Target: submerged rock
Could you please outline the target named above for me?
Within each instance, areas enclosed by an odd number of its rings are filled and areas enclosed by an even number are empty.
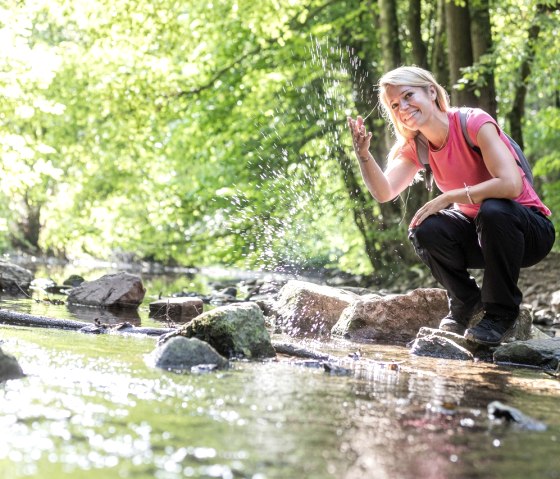
[[[194,368],[211,370],[226,368],[229,364],[227,359],[223,357],[213,348],[207,343],[196,338],[187,338],[180,336],[176,336],[157,348],[148,358],[148,363],[153,363],[156,367],[168,370],[181,371],[190,371]]]
[[[301,281],[291,280],[279,291],[277,300],[273,308],[277,324],[282,331],[292,336],[318,337],[329,334],[334,324],[338,321],[342,311],[352,303],[361,297],[357,294],[337,288]]]
[[[489,419],[493,420],[504,421],[510,423],[515,423],[516,426],[522,429],[534,431],[544,431],[548,428],[545,424],[526,415],[519,410],[509,406],[505,405],[498,401],[492,401],[487,407]]]
[[[145,289],[139,276],[123,272],[112,274],[107,274],[96,280],[83,283],[69,292],[68,299],[69,303],[103,307],[130,307],[137,308],[144,299]]]
[[[161,344],[176,336],[195,337],[210,344],[221,354],[227,357],[243,357],[252,359],[259,358],[274,357],[276,353],[271,343],[270,337],[265,325],[263,313],[257,304],[251,302],[234,304],[217,308],[200,315],[184,326],[160,338]]]
[[[0,348],[0,382],[2,382],[11,379],[18,379],[24,377],[25,375],[23,371],[16,358],[3,352]]]
[[[448,303],[446,291],[438,288],[416,289],[408,294],[398,294],[381,297],[361,297],[348,306],[343,312],[339,320],[332,329],[332,334],[354,340],[376,340],[396,342],[407,342],[414,339],[421,326],[436,327],[441,319],[448,311]]]

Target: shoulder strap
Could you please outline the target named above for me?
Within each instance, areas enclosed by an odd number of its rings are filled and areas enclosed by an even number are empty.
[[[425,175],[424,176],[426,188],[430,191],[432,190],[433,182],[433,176],[431,168],[429,162],[429,147],[427,138],[420,133],[414,137],[417,153],[417,157],[424,167],[425,171]]]
[[[480,148],[476,146],[470,137],[467,128],[467,121],[468,115],[472,109],[468,108],[460,108],[459,112],[460,118],[461,129],[464,137],[469,147],[477,153],[481,154]]]

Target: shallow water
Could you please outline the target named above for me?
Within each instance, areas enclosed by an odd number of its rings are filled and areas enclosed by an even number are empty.
[[[264,362],[234,362],[228,371],[205,374],[175,374],[149,368],[143,359],[155,348],[155,339],[133,335],[91,335],[51,329],[37,329],[1,325],[2,350],[17,357],[27,377],[0,384],[0,475],[6,478],[127,478],[251,478],[256,479],[393,478],[560,478],[560,407],[560,381],[539,371],[499,367],[485,363],[472,363],[410,356],[404,347],[334,341],[329,343],[307,342],[307,346],[343,358],[354,373],[345,377],[332,375],[312,363],[284,357]],[[513,407],[548,425],[546,431],[533,431],[489,421],[485,408],[494,399]],[[41,315],[79,319],[64,306],[13,299],[9,306]],[[147,307],[142,305],[139,314],[141,325],[164,326],[147,317]],[[347,356],[360,348],[363,359],[355,363]],[[386,363],[399,364],[394,370]]]
[[[557,406],[560,393],[559,381],[543,373],[526,370],[510,370],[483,363],[468,363],[411,357],[404,348],[361,344],[362,359],[399,362],[398,370],[372,365],[349,376],[331,376],[321,368],[307,367],[288,358],[264,362],[235,362],[228,371],[198,375],[179,375],[148,368],[143,357],[154,349],[154,338],[116,335],[87,335],[75,332],[1,326],[2,350],[16,356],[28,377],[4,383],[0,390],[0,471],[5,478],[33,477],[48,478],[62,477],[99,478],[115,477],[280,478],[474,478],[478,477],[539,478],[560,477],[560,412]],[[490,423],[485,412],[488,402],[498,399],[548,424],[545,432],[525,431],[512,426]],[[343,357],[356,349],[355,343],[335,342],[322,349]]]

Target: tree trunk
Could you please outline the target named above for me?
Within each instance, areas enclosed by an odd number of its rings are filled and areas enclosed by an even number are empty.
[[[380,12],[380,19],[381,41],[383,60],[383,64],[385,71],[391,70],[401,65],[401,55],[399,38],[396,0],[378,0],[378,4]]]
[[[432,42],[431,59],[431,70],[440,84],[450,91],[450,80],[449,67],[446,54],[446,46],[447,42],[445,14],[445,0],[438,0],[437,5],[435,27],[434,37]]]
[[[407,20],[412,51],[413,61],[416,65],[426,69],[428,68],[427,55],[427,49],[425,44],[422,39],[421,30],[421,0],[409,0],[409,10]]]
[[[509,133],[513,139],[517,142],[522,149],[524,148],[524,143],[522,129],[522,125],[525,112],[525,102],[527,90],[527,81],[530,75],[535,54],[535,47],[540,31],[540,25],[536,18],[528,32],[528,40],[526,44],[525,52],[519,70],[519,76],[516,82],[516,86],[512,108],[507,116],[509,124]]]
[[[23,250],[24,252],[33,253],[35,254],[40,251],[39,242],[39,238],[41,230],[41,205],[34,204],[29,199],[28,195],[26,194],[23,201],[25,209],[26,217],[21,219],[17,225],[17,234],[11,236],[11,243],[14,248]]]
[[[497,109],[496,94],[494,76],[494,63],[486,63],[493,48],[489,8],[489,0],[478,0],[471,3],[471,38],[473,50],[473,57],[474,63],[477,63],[482,75],[482,84],[477,84],[477,89],[479,93],[478,103],[480,107],[495,118],[497,113]]]
[[[446,28],[448,43],[448,60],[450,71],[450,81],[452,86],[451,93],[451,103],[458,106],[478,106],[478,102],[474,93],[472,86],[461,82],[462,74],[461,69],[472,65],[473,61],[473,56],[470,31],[470,18],[468,4],[461,6],[452,0],[446,4],[445,12],[446,14]]]

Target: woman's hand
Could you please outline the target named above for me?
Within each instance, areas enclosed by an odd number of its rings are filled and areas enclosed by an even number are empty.
[[[421,224],[427,217],[437,213],[442,210],[447,208],[452,202],[448,199],[446,194],[444,193],[423,205],[416,213],[412,219],[409,227],[413,228]]]
[[[369,159],[369,153],[370,141],[372,137],[372,133],[366,131],[363,119],[360,115],[356,120],[350,117],[347,118],[348,124],[352,135],[354,151],[356,155],[361,162],[367,162]]]

